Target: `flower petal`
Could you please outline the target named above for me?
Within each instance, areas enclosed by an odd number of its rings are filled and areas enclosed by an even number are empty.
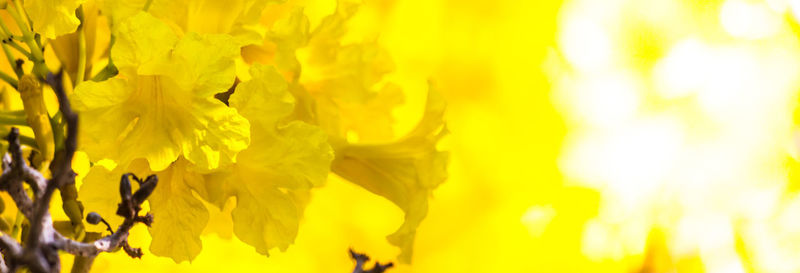
[[[123,218],[116,215],[116,209],[121,200],[120,196],[114,193],[118,192],[120,179],[122,174],[119,170],[113,171],[114,166],[108,160],[95,163],[86,175],[81,186],[79,191],[80,201],[84,208],[84,212],[98,212],[113,228],[118,226],[122,223]],[[106,227],[103,225],[86,225],[87,230],[93,232],[106,232]]]
[[[123,21],[117,27],[115,32],[116,40],[111,50],[111,56],[115,64],[123,75],[135,75],[139,69],[146,70],[152,66],[152,62],[160,64],[165,60],[178,41],[178,37],[169,26],[147,13],[140,12]]]
[[[230,106],[235,108],[244,116],[249,120],[253,121],[258,120],[262,122],[269,123],[273,126],[281,119],[290,114],[294,108],[294,99],[288,91],[287,83],[274,67],[260,64],[255,64],[250,69],[252,80],[240,83],[229,100]]]
[[[444,103],[435,90],[430,90],[424,116],[416,128],[403,138],[393,143],[364,145],[347,144],[336,147],[336,158],[333,163],[332,170],[342,177],[360,186],[393,202],[405,212],[405,221],[397,231],[387,237],[390,243],[401,248],[400,262],[410,263],[413,249],[413,244],[417,228],[427,213],[428,195],[447,178],[448,153],[437,150],[436,146],[439,140],[446,132],[443,123]]]
[[[53,39],[61,35],[74,32],[80,24],[80,21],[75,14],[76,9],[86,0],[30,0],[24,2],[24,9],[30,18],[34,31],[46,38]]]
[[[192,105],[193,125],[190,130],[184,132],[185,136],[182,144],[184,157],[201,170],[210,170],[236,162],[236,155],[250,144],[250,125],[247,119],[238,114],[236,109],[227,106],[215,99],[198,99]]]
[[[208,211],[201,201],[195,198],[186,180],[195,180],[202,179],[202,177],[189,171],[187,167],[188,162],[179,159],[172,168],[157,173],[159,180],[157,188],[148,199],[150,203],[151,211],[155,219],[150,230],[153,239],[149,249],[153,254],[170,257],[177,263],[194,259],[202,249],[202,244],[200,236],[208,221],[209,217]]]
[[[101,82],[87,81],[78,86],[70,98],[75,110],[80,112],[79,118],[81,123],[79,137],[79,147],[86,152],[94,162],[105,158],[118,158],[121,149],[120,142],[137,120],[137,113],[125,107],[122,103],[128,99],[132,92],[132,88],[128,87],[126,80],[116,78]]]
[[[284,80],[273,67],[255,65],[250,69],[253,77],[250,81],[241,83],[230,99],[231,105],[241,112],[246,117],[250,119],[253,142],[247,149],[239,153],[237,162],[223,172],[207,175],[207,180],[213,182],[198,186],[202,195],[207,196],[218,206],[231,196],[236,196],[236,207],[232,212],[234,232],[239,239],[255,247],[258,252],[266,255],[270,249],[277,247],[284,251],[294,240],[297,233],[299,221],[306,204],[308,190],[325,182],[333,155],[325,134],[317,127],[298,121],[293,121],[284,126],[280,126],[282,119],[292,112],[292,101]],[[220,197],[220,192],[224,192],[224,196]]]
[[[151,73],[168,75],[174,79],[182,89],[192,90],[194,97],[207,98],[225,91],[232,87],[235,79],[235,64],[234,60],[239,54],[239,48],[233,45],[233,39],[228,35],[219,35],[187,33],[175,46],[169,59],[165,59],[166,63],[157,67],[152,67]]]

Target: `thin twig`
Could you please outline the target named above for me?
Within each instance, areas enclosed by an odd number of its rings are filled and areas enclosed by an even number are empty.
[[[393,267],[393,263],[382,264],[377,261],[372,268],[368,270],[364,268],[365,264],[371,259],[365,254],[357,253],[351,249],[349,251],[351,258],[355,260],[356,264],[353,273],[382,273],[389,268]]]
[[[56,157],[50,166],[54,178],[47,180],[40,172],[28,165],[23,157],[18,128],[11,128],[7,138],[9,145],[8,153],[3,156],[2,161],[3,170],[0,176],[0,190],[8,192],[25,218],[29,219],[30,227],[23,245],[7,234],[0,235],[0,249],[3,255],[0,259],[0,272],[13,272],[23,267],[38,273],[51,273],[60,272],[59,250],[78,256],[87,257],[84,267],[89,268],[95,256],[102,252],[111,252],[123,248],[131,257],[140,258],[143,250],[129,246],[127,240],[130,229],[137,223],[143,223],[149,226],[153,220],[153,216],[149,214],[140,217],[141,204],[150,194],[158,181],[157,177],[151,175],[134,194],[129,192],[121,196],[123,200],[118,207],[123,208],[125,220],[112,234],[90,242],[79,242],[63,236],[54,228],[49,209],[52,196],[55,190],[65,185],[73,185],[75,176],[71,166],[72,158],[77,147],[77,134],[78,118],[71,108],[61,84],[61,72],[57,75],[48,74],[46,80],[56,93],[62,115],[66,123],[67,133],[63,150],[58,151]],[[25,190],[22,183],[27,183],[33,191],[33,200]],[[124,186],[127,182],[127,173],[121,182]]]

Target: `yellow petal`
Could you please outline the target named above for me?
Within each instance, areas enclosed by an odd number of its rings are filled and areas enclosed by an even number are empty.
[[[327,135],[317,127],[298,121],[293,121],[286,126],[278,130],[266,128],[265,124],[256,124],[253,128],[253,143],[248,149],[240,153],[236,169],[244,180],[268,180],[276,186],[292,189],[306,189],[316,186],[321,186],[326,180],[333,154],[332,150],[327,142]]]
[[[430,90],[424,117],[413,131],[403,138],[395,142],[386,144],[362,145],[345,144],[335,147],[336,158],[332,165],[332,170],[338,175],[390,200],[405,212],[405,220],[402,226],[394,233],[387,237],[390,243],[401,248],[402,252],[398,259],[402,262],[410,263],[412,255],[413,243],[417,228],[427,213],[427,198],[433,190],[447,178],[446,166],[448,161],[448,153],[436,150],[437,141],[446,133],[442,119],[445,105],[436,91]]]
[[[120,78],[113,78],[106,81],[100,82],[95,82],[91,81],[86,83],[86,86],[80,86],[76,88],[70,98],[73,108],[77,111],[84,111],[96,108],[103,108],[118,105],[126,101],[132,93],[134,89],[128,88],[128,81]]]
[[[261,45],[253,45],[247,46],[242,49],[242,56],[245,61],[249,63],[258,63],[275,65],[287,78],[294,81],[300,76],[301,68],[296,55],[296,50],[308,44],[310,23],[302,8],[296,8],[285,17],[275,22],[267,33]]]
[[[317,113],[316,123],[331,135],[342,138],[350,138],[365,142],[376,142],[388,140],[394,137],[392,110],[403,102],[404,98],[400,88],[390,83],[383,83],[384,76],[394,70],[394,64],[387,51],[376,42],[367,42],[348,44],[343,44],[342,39],[347,30],[346,26],[358,8],[358,4],[339,1],[336,13],[327,16],[313,32],[307,46],[302,51],[303,73],[299,80],[314,99]]]
[[[238,114],[236,109],[227,106],[215,99],[198,99],[192,105],[193,126],[191,130],[184,132],[185,136],[182,144],[184,157],[201,170],[210,170],[236,162],[236,155],[250,144],[250,125],[248,120]]]
[[[210,215],[203,203],[193,196],[186,180],[195,180],[202,179],[202,177],[189,171],[187,167],[187,162],[179,159],[172,167],[157,173],[159,181],[156,189],[149,198],[151,212],[155,219],[150,230],[153,239],[149,249],[153,254],[170,257],[176,262],[189,261],[195,258],[203,248],[200,236],[208,221]]]
[[[232,213],[235,235],[244,242],[254,246],[259,253],[266,254],[273,248],[284,250],[293,242],[298,230],[298,221],[305,207],[308,188],[320,185],[325,182],[333,155],[325,134],[317,127],[296,120],[281,126],[282,118],[288,116],[292,110],[292,101],[284,80],[273,67],[256,65],[251,68],[252,79],[239,85],[230,99],[231,105],[242,112],[251,122],[252,144],[238,155],[238,161],[224,172],[206,175],[207,183],[196,187],[201,189],[199,193],[219,206],[230,196],[235,196],[237,201]]]
[[[111,58],[113,58],[115,64],[123,75],[131,75],[138,74],[137,71],[142,66],[148,67],[152,62],[160,63],[167,58],[170,52],[174,47],[178,40],[177,35],[164,23],[147,13],[140,12],[135,15],[122,22],[115,30],[116,40],[111,51]]]
[[[155,173],[159,178],[158,185],[148,199],[150,210],[155,219],[149,230],[153,240],[150,245],[150,249],[153,254],[172,258],[175,262],[179,262],[194,259],[202,249],[202,244],[200,236],[209,219],[209,213],[202,201],[194,197],[192,185],[200,185],[204,183],[202,175],[192,172],[188,162],[184,159],[180,159],[166,169],[157,173],[150,170],[146,161],[142,160],[137,160],[127,165],[117,165],[111,161],[105,160],[96,163],[84,180],[79,193],[80,200],[84,205],[87,212],[97,212],[114,227],[118,226],[124,219],[116,214],[117,205],[121,199],[118,193],[121,176],[125,173],[132,173],[142,178]],[[105,232],[104,225],[94,226],[89,225],[86,229],[97,232]],[[138,184],[132,183],[133,190],[137,189]],[[139,215],[143,215],[148,211],[143,211]]]
[[[255,64],[250,69],[252,80],[240,83],[229,100],[230,106],[236,108],[243,116],[252,121],[258,120],[275,125],[277,121],[287,116],[293,111],[294,105],[294,99],[288,91],[287,83],[274,67],[259,64]]]
[[[103,0],[101,5],[100,5],[102,13],[108,17],[113,29],[116,29],[120,22],[124,21],[128,18],[140,13],[148,0]]]
[[[257,252],[267,255],[269,249],[277,247],[284,252],[293,241],[297,234],[299,222],[298,208],[290,196],[282,192],[276,187],[262,181],[243,181],[235,184],[237,207],[231,212],[234,224],[234,234],[242,241],[255,247]]]
[[[191,32],[210,34],[230,34],[235,38],[237,47],[248,44],[259,42],[262,37],[257,25],[261,12],[268,3],[281,1],[269,0],[230,0],[226,1],[208,0],[154,0],[149,11],[157,17],[171,22],[186,33]]]
[[[30,18],[34,31],[46,38],[53,39],[61,35],[74,32],[80,24],[80,20],[75,16],[75,10],[86,0],[30,0],[24,2],[24,9]]]
[[[79,49],[78,45],[79,41],[79,36],[77,32],[72,33],[60,36],[49,43],[58,59],[61,63],[63,68],[68,72],[71,79],[75,79],[77,73]],[[85,47],[87,59],[85,75],[85,78],[91,78],[91,67],[93,63],[92,57],[94,56],[96,36],[98,29],[98,24],[99,10],[94,0],[83,4],[84,14],[83,24],[84,24],[83,30],[85,34]]]
[[[123,172],[119,171],[112,171],[114,166],[107,161],[100,161],[91,167],[88,173],[85,177],[79,191],[79,200],[84,207],[85,214],[92,212],[96,212],[102,216],[112,227],[117,227],[122,223],[123,218],[116,215],[116,209],[121,200],[118,192],[120,179]],[[85,224],[87,231],[94,232],[106,232],[106,228],[103,224],[97,225],[93,225]]]
[[[119,153],[118,157],[113,157],[123,165],[139,158],[147,159],[151,169],[157,171],[163,170],[176,160],[181,153],[181,141],[184,137],[182,130],[186,130],[186,121],[191,120],[183,109],[166,105],[156,105],[141,109],[136,115],[136,119],[126,129],[131,129],[116,136]]]
[[[233,39],[228,35],[203,35],[195,33],[187,33],[176,45],[169,58],[165,58],[160,65],[149,68],[148,74],[170,75],[182,89],[192,90],[194,97],[208,98],[217,93],[223,92],[232,87],[235,79],[235,65],[234,60],[239,54],[239,48],[233,44]]]
[[[126,80],[116,78],[101,82],[87,81],[78,86],[70,98],[75,110],[79,112],[80,125],[79,140],[79,147],[88,154],[92,161],[97,161],[106,158],[119,158],[120,144],[121,137],[125,136],[137,119],[137,114],[123,105],[133,90],[127,86]]]

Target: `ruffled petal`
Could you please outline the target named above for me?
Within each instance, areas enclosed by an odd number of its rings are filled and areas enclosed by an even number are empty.
[[[202,189],[200,194],[219,206],[235,195],[237,202],[232,214],[235,235],[242,241],[255,247],[258,252],[267,255],[269,250],[273,248],[284,250],[294,241],[298,229],[299,221],[306,204],[308,189],[323,184],[327,176],[333,155],[325,134],[317,127],[296,120],[282,126],[282,119],[292,112],[292,101],[284,80],[274,68],[257,65],[251,68],[252,79],[239,85],[230,99],[231,104],[250,120],[253,143],[239,154],[238,161],[223,172],[206,175],[207,183],[196,187]]]
[[[281,119],[290,114],[294,108],[294,99],[288,91],[288,85],[282,76],[278,73],[274,67],[259,64],[255,64],[250,69],[252,80],[240,83],[229,100],[230,106],[235,108],[245,117],[255,123],[256,120],[274,125]]]
[[[24,2],[24,8],[30,19],[35,32],[40,34],[46,38],[53,39],[61,35],[74,32],[80,24],[80,21],[75,14],[76,9],[86,0],[30,0]]]
[[[209,214],[203,203],[194,196],[186,180],[201,180],[202,177],[188,170],[187,162],[183,160],[178,160],[173,167],[158,173],[159,181],[157,188],[148,199],[150,203],[151,211],[155,219],[149,231],[153,239],[149,249],[155,255],[170,257],[177,263],[184,261],[190,261],[198,255],[202,248],[201,234],[208,222]]]
[[[193,125],[189,131],[185,132],[186,136],[182,144],[184,157],[201,170],[211,170],[236,162],[236,157],[238,153],[248,147],[250,143],[250,125],[247,119],[238,114],[236,109],[227,106],[215,99],[198,100],[192,104]]]
[[[223,92],[232,87],[235,79],[235,65],[234,60],[239,54],[239,48],[233,45],[231,36],[225,35],[203,35],[195,33],[189,33],[177,43],[169,58],[165,58],[161,65],[152,67],[148,73],[166,75],[172,77],[181,88],[187,90],[192,90],[192,96],[199,98],[208,98],[217,93]]]
[[[140,12],[123,21],[117,27],[115,31],[116,41],[112,48],[111,53],[114,63],[123,75],[130,76],[138,74],[148,74],[137,72],[141,69],[143,73],[166,60],[178,41],[178,37],[169,26],[147,13]]]

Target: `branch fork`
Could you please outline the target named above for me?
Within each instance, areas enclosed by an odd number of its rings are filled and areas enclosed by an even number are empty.
[[[57,75],[48,74],[46,80],[53,88],[58,98],[61,114],[67,125],[65,142],[62,150],[58,151],[50,167],[53,178],[47,179],[24,160],[19,138],[19,130],[13,127],[6,138],[9,144],[8,152],[2,158],[2,173],[0,177],[0,191],[5,191],[9,193],[24,217],[30,222],[30,229],[22,244],[7,234],[0,235],[0,272],[14,272],[21,268],[25,267],[36,273],[61,272],[60,260],[58,254],[59,250],[78,256],[86,257],[91,262],[100,252],[113,252],[121,248],[131,257],[138,258],[142,257],[142,250],[129,245],[127,239],[130,229],[138,222],[149,226],[154,221],[151,214],[140,215],[141,205],[157,186],[158,178],[153,174],[143,180],[130,173],[123,175],[120,182],[120,194],[122,200],[119,204],[117,214],[125,218],[122,224],[111,234],[91,242],[79,242],[62,235],[53,226],[53,222],[49,211],[51,198],[55,190],[74,183],[75,175],[72,169],[71,162],[77,147],[77,139],[78,117],[72,110],[61,83],[61,73]],[[101,221],[109,225],[96,213],[88,213],[87,222],[95,224]],[[135,193],[131,193],[130,178],[140,183],[140,187]],[[27,183],[32,192],[31,197],[22,184]]]

